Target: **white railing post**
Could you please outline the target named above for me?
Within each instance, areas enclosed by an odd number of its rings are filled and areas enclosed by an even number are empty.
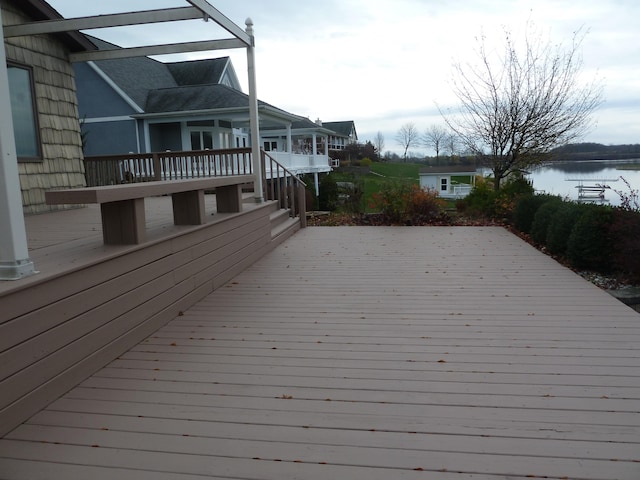
[[[0,51],[0,280],[16,280],[36,273],[33,262],[29,258],[18,167],[9,88],[8,87],[8,75],[1,13],[0,16],[0,39],[4,40]]]
[[[255,65],[255,40],[253,32],[253,21],[249,18],[245,21],[246,31],[251,40],[251,45],[247,47],[248,74],[249,96],[250,123],[252,156],[254,180],[254,198],[256,203],[262,203],[264,199],[263,192],[261,163],[258,109],[256,72]]]

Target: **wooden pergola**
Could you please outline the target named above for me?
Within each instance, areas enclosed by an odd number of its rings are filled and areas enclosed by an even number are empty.
[[[128,47],[108,50],[75,52],[69,55],[70,62],[82,62],[99,60],[240,48],[247,49],[251,142],[255,179],[255,202],[260,203],[263,198],[261,175],[260,154],[253,26],[251,19],[246,20],[246,30],[243,30],[205,0],[185,0],[187,6],[175,8],[131,12],[75,18],[46,20],[2,27],[0,13],[0,37],[4,38],[34,35],[63,33],[114,27],[121,27],[189,20],[211,20],[228,32],[232,37],[200,41]],[[16,280],[36,273],[35,266],[29,257],[22,205],[8,83],[7,64],[5,49],[1,47],[0,52],[0,272],[0,280]]]

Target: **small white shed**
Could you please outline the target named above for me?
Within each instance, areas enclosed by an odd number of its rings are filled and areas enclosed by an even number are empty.
[[[420,187],[424,189],[428,188],[437,192],[441,198],[463,198],[467,196],[475,184],[475,178],[478,173],[474,167],[466,166],[445,166],[443,167],[424,167],[419,170]]]

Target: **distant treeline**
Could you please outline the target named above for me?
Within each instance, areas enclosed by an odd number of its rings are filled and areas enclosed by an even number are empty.
[[[597,143],[578,143],[570,144],[557,148],[552,151],[552,160],[557,161],[601,160],[616,160],[640,158],[640,144],[622,145],[605,145]]]

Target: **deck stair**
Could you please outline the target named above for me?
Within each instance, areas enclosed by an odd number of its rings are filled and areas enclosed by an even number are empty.
[[[289,209],[284,209],[278,208],[277,202],[273,202],[270,215],[271,231],[271,236],[272,242],[276,241],[278,243],[284,241],[300,229],[300,223],[298,218],[291,216]]]

